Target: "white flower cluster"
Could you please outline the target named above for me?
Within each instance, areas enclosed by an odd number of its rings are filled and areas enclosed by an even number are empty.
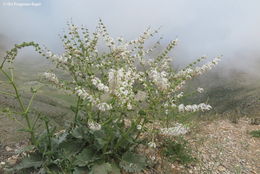
[[[189,128],[179,123],[176,123],[174,127],[166,128],[161,128],[160,131],[161,134],[167,136],[176,136],[183,135],[189,132]]]
[[[91,121],[87,123],[89,124],[88,125],[91,130],[96,131],[101,130],[101,125],[95,122]]]
[[[185,106],[184,104],[180,104],[178,107],[179,112],[186,112],[184,111],[190,112],[205,111],[211,110],[212,108],[211,106],[204,103],[200,103],[199,105],[194,104],[192,105],[187,105]]]
[[[133,92],[133,85],[136,79],[139,77],[138,74],[136,74],[134,70],[130,68],[127,70],[123,68],[121,68],[117,70],[113,69],[110,69],[108,75],[109,83],[109,87],[111,91],[111,93],[115,94],[117,96],[121,103],[121,105],[126,105],[128,109],[132,109],[132,106],[131,101],[134,97],[135,96]]]
[[[103,84],[100,79],[96,77],[92,77],[91,81],[93,85],[97,87],[98,90],[106,92],[109,92],[109,87]]]
[[[107,30],[104,24],[100,21],[99,23],[98,30],[98,34],[102,37],[104,38],[106,44],[115,54],[114,53],[114,58],[124,58],[129,55],[130,52],[129,52],[128,48],[129,44],[123,41],[125,40],[121,37],[120,37],[117,39],[112,38],[107,31]]]
[[[102,102],[97,98],[96,98],[89,94],[86,90],[81,88],[82,87],[76,87],[75,90],[76,95],[83,99],[83,100],[87,100],[95,106],[101,111],[105,111],[113,109],[112,108],[112,106],[111,105],[104,102]]]
[[[91,95],[84,89],[81,88],[81,87],[77,87],[76,86],[75,91],[77,95],[78,96],[84,100],[86,99],[90,101],[91,103],[96,104],[97,104],[97,99],[96,99]]]
[[[161,90],[163,91],[168,89],[170,86],[169,80],[167,78],[168,73],[164,71],[160,72],[157,71],[157,69],[154,69],[150,71],[149,75],[152,80],[157,87]]]
[[[192,78],[191,74],[194,73],[194,70],[190,68],[186,68],[188,69],[180,70],[175,76],[175,78],[179,78],[186,77],[187,79],[191,79]]]
[[[67,58],[65,55],[61,56],[62,55],[56,55],[54,54],[50,51],[49,51],[46,53],[48,58],[49,58],[54,62],[60,65],[61,64],[67,64],[69,58],[70,60],[71,56],[67,56]]]
[[[112,108],[111,104],[103,103],[99,103],[98,105],[97,103],[97,108],[101,111],[107,111],[112,109]]]
[[[213,59],[214,60],[210,62],[206,64],[205,64],[201,67],[196,67],[195,70],[195,75],[200,75],[207,71],[212,69],[213,67],[219,63],[221,59],[219,58],[221,57],[217,57]]]
[[[130,41],[129,43],[130,45],[135,44],[143,44],[145,41],[146,40],[151,36],[153,36],[151,35],[155,32],[153,31],[149,28],[147,29],[145,29],[147,30],[143,32],[142,35],[141,35],[135,40]]]
[[[183,87],[186,83],[186,81],[183,81],[177,85],[172,91],[173,92],[175,92],[183,88]]]
[[[177,78],[184,78],[191,79],[193,76],[200,75],[207,71],[211,69],[216,65],[219,63],[220,59],[220,57],[217,57],[215,58],[210,62],[200,67],[195,67],[195,69],[189,68],[182,70],[180,70],[177,74],[176,73],[174,77]]]
[[[44,74],[43,72],[43,77],[47,80],[57,85],[58,83],[59,85],[59,81],[57,77],[54,73],[45,72]]]

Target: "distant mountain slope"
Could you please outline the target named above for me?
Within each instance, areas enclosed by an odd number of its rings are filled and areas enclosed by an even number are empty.
[[[260,118],[260,78],[252,74],[249,74],[241,71],[237,71],[233,70],[227,75],[221,75],[217,72],[213,72],[203,76],[200,78],[191,82],[193,87],[200,86],[205,87],[205,93],[201,96],[193,97],[193,100],[207,100],[213,107],[216,112],[221,114],[231,112],[235,112],[242,115],[258,115]]]

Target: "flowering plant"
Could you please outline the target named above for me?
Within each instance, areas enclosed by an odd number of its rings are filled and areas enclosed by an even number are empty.
[[[181,100],[184,95],[183,90],[186,81],[211,69],[220,61],[219,57],[208,63],[201,66],[194,66],[207,57],[201,57],[180,71],[175,71],[172,65],[172,59],[169,55],[170,51],[176,46],[177,40],[171,41],[163,51],[157,56],[153,57],[153,51],[159,45],[159,41],[151,48],[145,49],[145,42],[157,33],[149,28],[136,39],[128,41],[120,37],[115,39],[110,36],[104,24],[100,21],[95,32],[91,34],[85,27],[79,28],[73,24],[69,24],[69,33],[62,36],[65,52],[61,55],[55,54],[46,48],[42,48],[33,42],[15,46],[15,48],[8,52],[0,68],[1,72],[10,80],[16,92],[17,98],[21,105],[31,137],[31,141],[34,150],[29,154],[32,156],[39,155],[44,158],[39,160],[38,166],[33,166],[47,172],[55,169],[60,172],[69,173],[74,173],[87,170],[91,173],[106,173],[119,171],[120,168],[130,172],[138,172],[144,169],[147,165],[145,158],[134,153],[136,147],[141,143],[153,148],[157,147],[155,134],[171,135],[174,129],[168,127],[169,121],[181,112],[193,112],[210,110],[211,106],[205,103],[184,105]],[[75,112],[71,126],[61,133],[56,134],[49,130],[48,119],[43,119],[46,125],[47,133],[37,137],[28,115],[30,106],[24,107],[17,89],[11,77],[4,70],[5,61],[12,63],[19,49],[26,46],[33,46],[40,54],[53,62],[57,66],[54,70],[43,73],[42,77],[56,88],[64,90],[77,97],[76,105],[70,108]],[[197,88],[198,93],[203,93],[203,88]],[[62,76],[57,70],[64,72],[67,76]],[[160,124],[161,130],[153,124]],[[22,169],[21,165],[16,169]],[[144,139],[142,134],[146,135]]]

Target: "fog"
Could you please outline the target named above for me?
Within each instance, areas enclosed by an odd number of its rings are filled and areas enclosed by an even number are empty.
[[[58,36],[66,27],[66,22],[71,19],[78,25],[83,25],[89,28],[93,31],[100,17],[106,25],[113,36],[124,36],[129,39],[133,39],[147,27],[150,26],[156,29],[161,27],[159,36],[163,36],[164,40],[162,43],[165,44],[171,40],[176,38],[180,41],[173,55],[178,63],[184,64],[189,62],[202,55],[207,55],[213,57],[223,55],[223,60],[220,66],[226,69],[238,69],[259,77],[260,61],[260,13],[259,9],[260,5],[260,0],[252,0],[248,1],[242,0],[195,0],[197,1],[188,0],[122,0],[37,0],[32,1],[22,0],[12,1],[6,0],[0,0],[0,37],[1,41],[0,46],[3,50],[10,48],[12,44],[24,41],[34,41],[46,45],[53,50],[57,51],[61,51],[61,43]],[[40,6],[8,6],[5,2],[31,2],[40,3]]]

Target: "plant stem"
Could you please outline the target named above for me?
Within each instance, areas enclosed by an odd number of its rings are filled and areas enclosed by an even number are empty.
[[[28,111],[25,107],[21,99],[21,97],[19,93],[16,85],[13,80],[2,68],[1,66],[0,68],[1,72],[5,75],[14,89],[15,91],[15,95],[18,102],[22,110],[22,114],[26,120],[27,125],[31,135],[31,141],[34,146],[36,143],[35,133],[33,129],[32,128],[29,117],[28,112]]]
[[[43,120],[45,121],[45,124],[47,132],[48,140],[48,145],[50,149],[51,147],[51,137],[49,127],[48,121],[47,120]]]
[[[9,96],[16,97],[16,96],[10,93],[2,91],[0,91],[0,94],[8,95]]]
[[[74,119],[74,125],[75,127],[78,120],[78,116],[80,101],[80,97],[77,98],[77,102],[76,109]]]

